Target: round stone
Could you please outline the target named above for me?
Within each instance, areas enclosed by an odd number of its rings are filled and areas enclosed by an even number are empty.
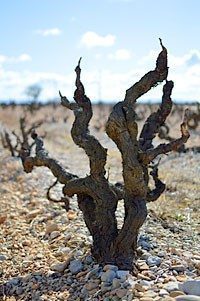
[[[70,262],[69,269],[72,274],[76,274],[82,270],[83,266],[82,262],[78,260],[74,260]]]
[[[161,264],[162,260],[160,257],[156,256],[149,256],[146,261],[148,265],[149,266],[151,266],[149,267],[156,265],[154,266],[159,266]]]
[[[183,283],[179,284],[179,287],[184,293],[192,295],[200,296],[200,280],[188,280]]]
[[[108,271],[102,273],[101,277],[101,281],[109,283],[111,283],[116,276],[116,272],[112,270],[108,270]]]

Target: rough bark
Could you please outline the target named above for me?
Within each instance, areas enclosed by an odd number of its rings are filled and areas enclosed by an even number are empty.
[[[30,152],[25,149],[20,153],[25,172],[31,172],[35,166],[46,166],[63,186],[63,194],[70,197],[76,194],[79,207],[82,212],[86,224],[93,238],[92,254],[99,263],[108,263],[117,264],[119,268],[131,270],[133,266],[137,244],[138,233],[147,216],[146,203],[157,199],[165,189],[165,185],[158,177],[158,164],[154,163],[152,171],[148,172],[149,165],[158,155],[169,152],[175,148],[185,143],[189,137],[185,119],[181,127],[182,137],[165,145],[153,148],[152,141],[169,114],[171,110],[172,101],[170,97],[173,86],[173,81],[167,81],[168,68],[167,63],[167,51],[160,40],[162,50],[158,57],[155,70],[149,72],[145,75],[135,84],[126,91],[125,99],[114,106],[106,125],[106,134],[114,141],[121,153],[124,184],[111,184],[105,176],[105,168],[107,151],[96,138],[90,134],[88,126],[93,114],[90,99],[86,96],[84,88],[80,78],[81,73],[80,60],[75,70],[76,74],[76,89],[74,95],[75,102],[71,102],[59,92],[61,99],[61,104],[74,112],[75,119],[72,128],[71,133],[73,140],[77,146],[82,148],[88,156],[90,164],[90,174],[83,178],[79,178],[65,170],[60,163],[50,157],[45,149],[41,138],[35,133],[31,133],[36,145],[35,156],[30,156]],[[163,90],[162,102],[158,111],[148,117],[138,140],[138,130],[134,105],[138,98],[164,80],[167,80]],[[118,201],[124,199],[124,225],[119,230],[115,214]],[[153,179],[156,186],[152,191],[148,188],[149,174]]]
[[[159,131],[160,127],[164,125],[166,119],[170,113],[172,108],[172,104],[171,95],[174,84],[172,81],[166,81],[166,83],[163,88],[163,93],[162,102],[157,112],[153,112],[147,119],[145,123],[141,132],[139,140],[140,148],[144,151],[148,149],[153,148],[153,146],[152,142],[156,135]]]
[[[188,129],[195,130],[198,126],[198,124],[200,120],[200,106],[198,103],[197,106],[197,112],[193,111],[186,111],[187,116],[186,121]],[[171,142],[175,140],[171,135],[170,137],[170,128],[165,122],[159,129],[158,135],[160,139],[163,139],[168,141]],[[174,150],[178,152],[179,153],[184,153],[192,151],[195,152],[199,152],[200,150],[200,146],[186,147],[185,144],[181,144],[183,145],[177,146]],[[179,107],[176,107],[177,111],[179,112]],[[181,107],[181,111],[182,113],[182,109]]]

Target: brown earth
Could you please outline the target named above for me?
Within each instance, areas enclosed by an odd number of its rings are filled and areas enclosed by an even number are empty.
[[[84,275],[72,276],[66,268],[64,274],[53,276],[50,268],[53,264],[66,261],[71,256],[81,259],[84,263],[83,272],[87,273],[92,265],[85,263],[84,258],[90,253],[89,248],[91,240],[84,224],[81,213],[77,207],[75,197],[71,202],[71,210],[68,214],[60,205],[47,201],[45,195],[47,189],[54,179],[48,170],[44,168],[36,168],[32,174],[24,174],[19,158],[11,158],[9,152],[0,145],[0,261],[0,300],[104,300],[103,298],[81,299],[75,292],[76,286],[85,286]],[[158,250],[166,252],[168,260],[172,260],[175,252],[180,260],[182,252],[190,252],[193,257],[198,257],[200,246],[200,224],[199,220],[200,186],[200,153],[191,152],[182,154],[174,153],[162,157],[159,170],[160,177],[167,185],[166,190],[157,202],[149,205],[149,215],[146,222],[141,231],[149,235],[154,243],[158,244]],[[82,150],[73,143],[70,134],[71,125],[73,121],[73,114],[59,106],[55,108],[50,106],[41,108],[30,120],[44,119],[44,124],[38,130],[39,135],[46,132],[45,145],[51,156],[58,159],[71,172],[80,176],[89,173],[88,159]],[[104,125],[110,109],[109,105],[94,106],[94,116],[91,126],[91,131],[102,143],[104,147],[108,148],[108,160],[106,168],[111,182],[121,181],[121,160],[119,152],[103,131]],[[18,130],[18,120],[22,113],[22,109],[18,107],[14,109],[10,108],[0,109],[0,129]],[[181,117],[177,112],[168,120],[171,127],[171,136],[176,137],[180,135],[179,128]],[[200,126],[195,131],[191,131],[191,136],[187,146],[200,146]],[[119,222],[122,223],[123,213],[123,204],[119,204]],[[54,234],[46,233],[49,223],[54,225]],[[58,197],[62,187],[58,185],[54,190],[54,195]],[[198,277],[200,270],[200,265],[194,271],[193,278]],[[141,105],[141,110],[148,114],[150,109]],[[64,254],[60,251],[61,247],[68,248]],[[184,270],[180,275],[187,278],[187,274]],[[143,296],[136,295],[134,300],[139,300]],[[139,121],[139,128],[144,123]],[[161,143],[158,138],[155,143]],[[75,254],[79,251],[80,255]]]

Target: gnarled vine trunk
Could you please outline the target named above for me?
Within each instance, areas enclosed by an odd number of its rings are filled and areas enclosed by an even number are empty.
[[[167,63],[167,51],[160,40],[162,50],[157,59],[155,70],[148,72],[136,83],[126,91],[125,99],[114,106],[106,125],[106,134],[114,141],[121,153],[124,183],[120,185],[109,183],[105,176],[105,167],[107,156],[107,151],[94,136],[90,135],[88,128],[92,115],[92,108],[90,100],[85,94],[84,87],[80,79],[81,70],[79,62],[75,70],[76,74],[76,89],[74,95],[75,102],[71,102],[60,93],[62,106],[74,111],[75,118],[71,132],[74,143],[83,148],[89,158],[90,166],[90,175],[80,178],[64,170],[60,163],[50,157],[44,148],[42,139],[35,133],[31,133],[36,145],[36,155],[31,157],[29,151],[24,150],[21,156],[25,172],[31,172],[34,166],[45,166],[49,168],[57,179],[63,185],[63,194],[70,197],[76,194],[79,207],[82,212],[86,224],[93,238],[92,254],[99,263],[112,263],[123,269],[131,270],[133,266],[137,244],[138,233],[147,216],[146,203],[157,199],[166,187],[158,177],[158,165],[155,164],[149,173],[150,165],[158,155],[170,152],[184,144],[189,138],[186,123],[187,113],[181,126],[181,137],[167,144],[162,144],[154,148],[152,142],[161,127],[164,123],[172,108],[171,94],[173,87],[173,81],[167,81],[168,68]],[[134,106],[137,99],[159,83],[166,80],[163,90],[162,102],[157,112],[153,113],[147,118],[139,137]],[[116,214],[117,205],[119,200],[124,200],[124,222],[122,228],[118,229]],[[156,184],[153,190],[148,187],[150,175]]]

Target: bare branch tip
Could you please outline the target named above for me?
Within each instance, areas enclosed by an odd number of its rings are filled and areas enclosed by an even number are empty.
[[[38,136],[38,134],[34,131],[32,131],[31,133],[31,137],[34,141]]]
[[[60,91],[59,89],[59,95],[61,99],[61,104],[64,106],[66,106],[66,103],[69,103],[69,101],[66,96],[63,96]]]
[[[82,58],[82,57],[80,57],[78,62],[78,66],[80,69],[80,65]]]
[[[163,50],[165,48],[162,42],[162,40],[163,39],[159,38],[159,41],[162,48]]]
[[[158,167],[160,163],[162,158],[160,157],[158,160],[158,161],[155,165]]]
[[[76,73],[81,71],[80,65],[82,57],[80,57],[77,65],[75,69],[75,71]]]
[[[59,89],[59,95],[62,99],[63,97],[61,93]]]

